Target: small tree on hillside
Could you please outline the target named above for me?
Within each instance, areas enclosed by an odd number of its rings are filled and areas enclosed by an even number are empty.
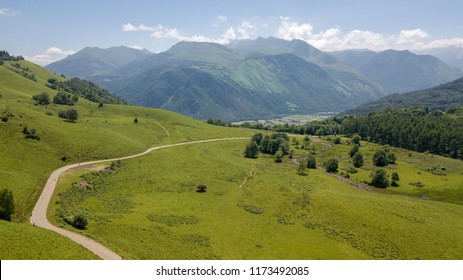
[[[49,94],[45,92],[42,93],[38,95],[33,96],[33,100],[37,101],[37,104],[42,105],[46,105],[50,104],[51,100]]]
[[[386,156],[387,158],[388,163],[391,164],[395,164],[395,163],[397,159],[396,155],[394,155],[396,154],[392,152],[388,152]]]
[[[283,158],[283,152],[280,150],[278,150],[275,154],[275,160],[273,160],[277,163],[281,163]]]
[[[70,122],[76,122],[78,118],[78,113],[76,109],[72,108],[69,109],[65,111],[60,111],[58,114],[59,117],[62,118],[63,118]]]
[[[360,142],[361,138],[358,134],[354,134],[351,139],[351,142],[354,144],[356,144],[360,146]]]
[[[302,159],[299,163],[297,171],[297,175],[298,174],[302,176],[308,175],[307,174],[306,167],[307,163],[303,160]]]
[[[398,187],[399,186],[397,182],[401,179],[400,178],[398,172],[393,172],[391,175],[391,186],[396,187]]]
[[[388,165],[388,161],[386,152],[382,149],[378,149],[375,153],[373,157],[373,163],[377,166],[381,167],[386,166]]]
[[[0,193],[0,219],[2,220],[11,221],[11,216],[14,212],[15,207],[14,202],[13,195],[12,191],[11,191],[7,189],[3,189]]]
[[[326,169],[327,172],[332,173],[337,173],[338,171],[338,160],[335,158],[331,158],[327,160],[324,165]]]
[[[370,175],[371,179],[372,177],[371,185],[372,185],[379,188],[387,188],[389,185],[388,176],[385,170],[383,169],[376,169],[378,170],[374,170]]]
[[[352,160],[352,162],[354,166],[358,168],[359,167],[363,166],[364,164],[363,156],[361,152],[359,151],[358,151],[353,155]]]
[[[316,159],[314,155],[310,154],[309,153],[307,160],[307,167],[310,169],[316,169],[317,165],[316,164]]]
[[[353,157],[359,150],[359,146],[358,144],[354,144],[351,149],[349,153],[350,157]]]
[[[248,158],[257,158],[258,153],[259,149],[257,143],[255,141],[251,141],[246,147],[244,152],[244,156]]]

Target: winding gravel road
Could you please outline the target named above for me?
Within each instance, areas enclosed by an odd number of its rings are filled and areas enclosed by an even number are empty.
[[[94,164],[112,161],[129,159],[145,155],[153,151],[166,148],[184,145],[222,141],[250,139],[246,137],[235,137],[231,138],[223,138],[185,142],[160,146],[151,148],[141,153],[129,156],[118,158],[92,161],[74,164],[62,167],[54,171],[49,178],[32,212],[30,219],[30,223],[35,226],[41,227],[55,232],[70,239],[86,248],[101,258],[106,260],[122,260],[122,257],[106,247],[95,241],[89,238],[73,232],[55,226],[50,223],[47,218],[47,209],[55,189],[58,178],[64,172],[72,169],[86,167]]]

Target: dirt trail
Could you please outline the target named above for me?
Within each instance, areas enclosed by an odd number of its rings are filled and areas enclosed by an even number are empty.
[[[171,144],[150,148],[144,152],[137,154],[120,158],[108,159],[78,163],[62,167],[54,171],[50,176],[32,212],[30,219],[30,223],[36,226],[51,230],[70,239],[86,248],[102,259],[115,260],[122,260],[121,256],[99,243],[89,238],[73,232],[55,226],[50,223],[47,218],[47,209],[54,192],[58,178],[64,172],[72,169],[81,168],[85,168],[100,163],[121,160],[129,159],[145,155],[153,151],[166,148],[178,146],[221,141],[237,140],[250,139],[247,137],[234,137],[232,138],[223,138],[203,140],[194,141]],[[166,132],[168,134],[167,129]]]

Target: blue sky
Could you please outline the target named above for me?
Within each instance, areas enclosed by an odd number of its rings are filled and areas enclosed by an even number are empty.
[[[463,47],[463,1],[453,0],[411,0],[405,1],[389,0],[385,1],[345,0],[303,1],[299,0],[269,1],[236,0],[232,1],[207,0],[201,1],[172,0],[168,1],[127,1],[91,0],[69,1],[47,0],[36,1],[28,0],[0,0],[0,49],[4,49],[16,55],[20,54],[37,63],[44,65],[78,51],[87,46],[95,46],[103,48],[123,45],[147,49],[153,52],[164,51],[177,42],[183,40],[206,41],[225,44],[234,40],[273,36],[285,39],[302,39],[322,50],[336,50],[358,48],[367,48],[379,51],[390,48],[419,50],[454,45]]]

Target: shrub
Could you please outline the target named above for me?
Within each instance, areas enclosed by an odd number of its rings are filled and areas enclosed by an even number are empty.
[[[335,158],[330,158],[332,159],[328,159],[324,164],[325,167],[327,172],[332,173],[337,173],[338,171],[338,160]]]
[[[375,153],[373,157],[373,163],[377,166],[381,167],[386,166],[388,165],[388,161],[386,151],[383,149],[378,149]]]
[[[354,166],[358,168],[364,165],[364,162],[362,153],[359,151],[358,151],[353,155],[352,160],[352,162]]]
[[[255,141],[251,141],[245,148],[244,155],[245,157],[250,158],[257,158],[258,153],[259,149],[257,144]]]
[[[389,164],[395,164],[395,163],[397,159],[396,155],[394,154],[396,153],[390,152],[388,153],[387,154],[387,160]]]
[[[307,167],[310,169],[316,169],[316,160],[315,156],[314,156],[311,154],[309,154],[307,160]]]
[[[75,216],[74,217],[71,224],[74,227],[78,229],[86,229],[87,224],[88,226],[88,221],[86,217],[82,214],[79,214]]]
[[[76,109],[72,108],[69,109],[65,111],[61,111],[58,113],[58,117],[61,118],[63,118],[70,122],[76,122],[78,118],[78,113]]]
[[[33,96],[33,100],[37,101],[37,104],[42,105],[46,105],[50,104],[50,97],[48,93],[44,92],[38,95]]]
[[[349,153],[350,157],[353,157],[359,150],[359,146],[360,145],[357,144],[353,145]]]
[[[340,137],[336,137],[334,141],[334,144],[341,144],[341,138]]]
[[[361,138],[358,134],[354,134],[352,138],[351,137],[351,142],[354,144],[356,144],[360,146],[360,142]]]
[[[376,187],[381,188],[387,188],[389,185],[388,176],[385,170],[383,169],[377,169],[370,174],[370,176],[372,179],[370,184]]]
[[[207,192],[206,191],[207,187],[206,186],[201,184],[202,185],[197,186],[196,191],[196,192],[201,193]]]
[[[273,160],[277,163],[281,163],[283,158],[283,152],[279,151],[278,150],[275,154],[275,160]]]
[[[15,207],[14,203],[13,192],[7,189],[3,189],[0,193],[0,219],[2,220],[11,221],[11,216],[14,212]]]
[[[298,166],[297,173],[298,175],[305,176],[307,175],[306,166],[306,162],[302,160],[301,160]]]
[[[68,105],[73,106],[78,101],[78,97],[79,96],[68,93],[67,93],[60,91],[53,99],[53,103],[58,104],[64,105]]]

